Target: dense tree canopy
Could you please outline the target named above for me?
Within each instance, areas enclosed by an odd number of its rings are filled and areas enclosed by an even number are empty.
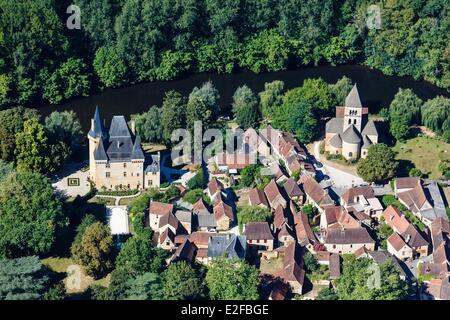
[[[216,300],[255,300],[259,298],[257,287],[259,282],[258,277],[258,269],[255,267],[248,264],[244,261],[235,259],[219,258],[215,258],[209,267],[206,276],[206,283],[209,290],[210,298]]]
[[[238,125],[245,130],[249,128],[255,128],[260,117],[258,106],[258,101],[256,96],[250,88],[245,85],[238,88],[235,92],[233,96],[233,113],[236,119]]]
[[[360,159],[358,163],[357,172],[365,181],[370,182],[376,182],[385,181],[389,180],[395,176],[398,165],[398,163],[395,159],[395,155],[393,151],[385,144],[379,143],[380,144],[370,145],[366,159]]]
[[[5,259],[0,260],[0,300],[37,300],[42,298],[49,284],[49,279],[46,270],[37,256],[28,256],[25,257],[7,260]]]
[[[102,277],[113,268],[113,240],[108,226],[100,222],[94,222],[85,228],[81,241],[72,245],[71,251],[75,261],[83,266],[87,274],[96,278]]]
[[[241,67],[257,72],[284,70],[291,67],[324,63],[339,64],[352,62],[361,63],[381,70],[387,74],[410,75],[416,78],[423,78],[445,88],[449,88],[448,37],[449,6],[445,1],[403,0],[370,3],[380,6],[382,29],[367,27],[366,18],[368,1],[298,0],[196,0],[181,1],[161,0],[122,0],[76,1],[82,12],[82,31],[65,29],[66,14],[59,2],[52,0],[0,0],[0,27],[0,105],[18,105],[44,101],[58,103],[65,99],[88,94],[95,84],[101,87],[115,87],[140,81],[173,79],[187,72],[231,72]],[[91,79],[93,73],[97,79]]]
[[[439,134],[441,134],[446,140],[450,142],[450,99],[439,96],[437,98],[431,99],[427,101],[423,104],[421,113],[422,115],[422,122],[425,126]]]
[[[13,173],[0,183],[0,219],[2,222],[0,225],[0,256],[7,257],[16,257],[29,254],[43,254],[49,252],[54,242],[59,231],[66,225],[67,221],[64,215],[60,201],[55,197],[52,187],[48,179],[36,173],[25,173]]]
[[[357,259],[354,257],[347,257],[344,261],[341,275],[337,282],[337,295],[340,300],[400,300],[405,298],[409,292],[409,287],[406,281],[400,279],[398,270],[394,266],[392,262],[387,261],[380,265],[374,264],[373,260],[366,258]]]
[[[184,261],[174,263],[170,264],[166,271],[162,274],[162,291],[164,299],[171,300],[182,300],[191,299],[201,296],[203,289],[203,283],[197,270]]]
[[[148,111],[141,114],[133,115],[132,114],[132,118],[135,122],[136,133],[141,137],[142,141],[147,142],[159,143],[162,142],[162,128],[161,113],[161,109],[153,105]]]

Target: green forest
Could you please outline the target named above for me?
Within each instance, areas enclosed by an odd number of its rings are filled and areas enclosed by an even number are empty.
[[[201,72],[229,73],[242,69],[257,73],[283,70],[303,66],[329,64],[360,63],[378,69],[389,75],[410,75],[417,79],[424,79],[446,89],[450,87],[449,63],[450,59],[449,31],[450,17],[450,2],[443,0],[388,0],[376,2],[381,11],[381,29],[367,28],[368,8],[374,2],[365,0],[116,0],[0,0],[0,107],[4,109],[13,106],[35,107],[44,104],[58,104],[65,100],[90,94],[105,88],[123,86],[145,81],[174,79],[188,73]],[[70,29],[65,26],[70,15],[66,11],[71,3],[79,6],[81,13],[81,29]]]

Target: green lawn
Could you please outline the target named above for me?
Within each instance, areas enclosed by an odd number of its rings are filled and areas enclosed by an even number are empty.
[[[401,161],[401,170],[412,164],[424,173],[429,175],[430,178],[437,179],[441,178],[441,174],[438,169],[438,165],[441,160],[450,160],[450,144],[444,142],[430,137],[421,136],[410,139],[404,142],[398,142],[393,149],[397,154],[396,158]],[[403,174],[407,174],[407,172],[402,172]]]

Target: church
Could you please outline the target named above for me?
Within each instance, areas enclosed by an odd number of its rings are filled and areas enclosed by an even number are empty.
[[[346,160],[352,160],[366,157],[370,145],[378,143],[379,135],[374,121],[368,119],[368,108],[362,106],[360,98],[356,84],[355,84],[346,98],[344,106],[336,106],[336,115],[326,123],[325,152],[332,154],[341,154]]]
[[[88,134],[89,144],[89,179],[95,185],[98,190],[113,190],[159,188],[160,186],[160,154],[154,155],[146,155],[142,148],[140,138],[135,132],[134,122],[131,123],[131,130],[129,127],[124,116],[113,116],[108,132],[106,129],[97,106],[94,116],[91,120],[91,128]]]

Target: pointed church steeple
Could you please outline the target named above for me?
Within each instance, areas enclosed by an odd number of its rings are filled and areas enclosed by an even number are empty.
[[[347,96],[345,100],[345,107],[348,108],[362,108],[362,105],[358,91],[356,83],[355,84]]]
[[[98,106],[96,106],[96,108],[94,116],[91,120],[91,128],[89,132],[89,135],[94,138],[102,138],[102,139],[106,138],[107,134],[107,132],[104,126],[102,119],[101,119]]]

